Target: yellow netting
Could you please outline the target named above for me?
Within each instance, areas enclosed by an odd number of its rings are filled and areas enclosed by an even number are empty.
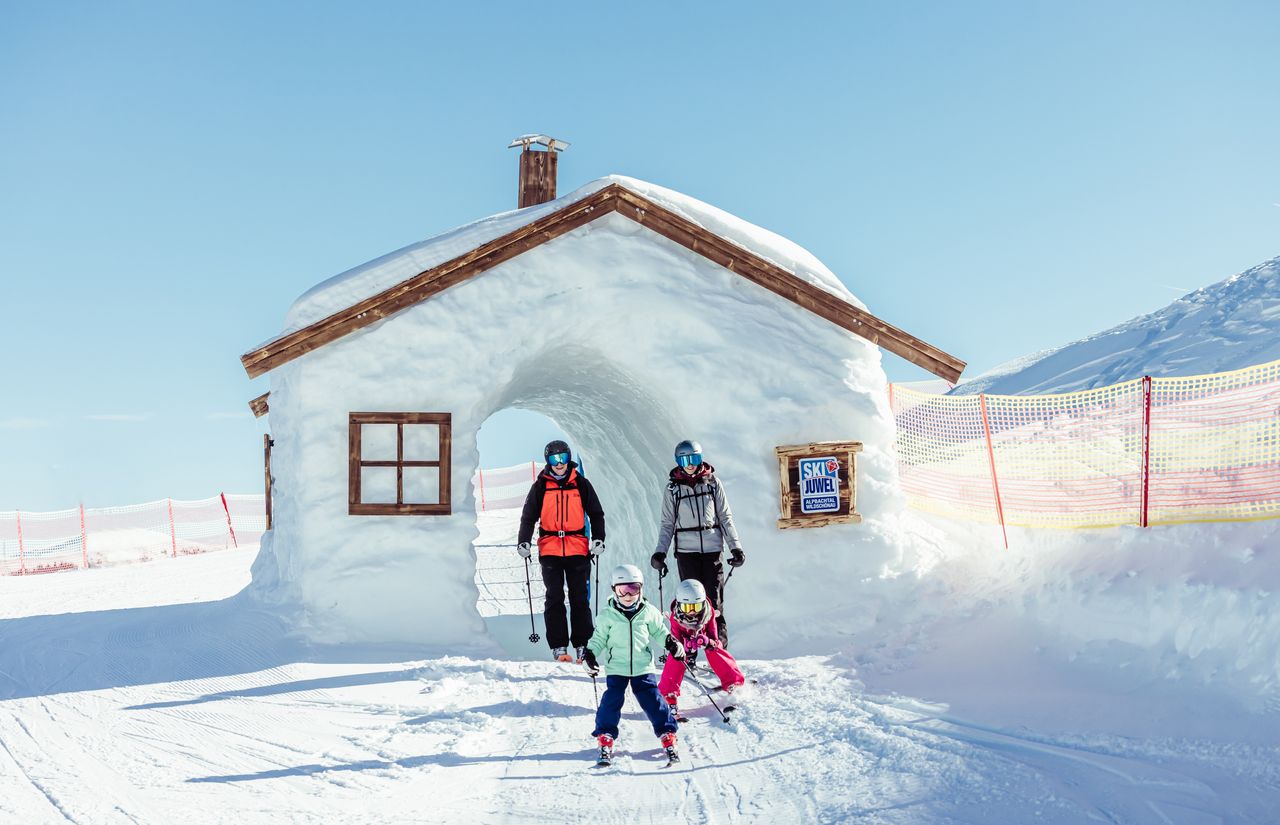
[[[1181,378],[1140,379],[1093,390],[1042,396],[938,396],[894,386],[892,396],[902,486],[914,507],[944,515],[1024,526],[1071,528],[1144,523],[1153,524],[1280,517],[1280,365],[1279,361],[1227,373]]]

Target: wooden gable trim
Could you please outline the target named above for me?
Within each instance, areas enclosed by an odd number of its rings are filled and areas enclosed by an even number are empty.
[[[620,186],[618,211],[623,215],[825,319],[876,344],[933,373],[954,382],[966,366],[964,362],[766,260],[674,213]]]
[[[242,356],[242,364],[252,378],[465,281],[507,260],[615,211],[763,287],[949,381],[956,382],[966,363],[746,250],[618,184],[610,184],[595,193],[368,298]]]
[[[251,410],[256,418],[260,418],[269,412],[268,401],[269,392],[261,395],[253,399],[248,402]]]

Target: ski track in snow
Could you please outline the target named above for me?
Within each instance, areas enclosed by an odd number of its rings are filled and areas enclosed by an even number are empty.
[[[729,724],[688,684],[680,704],[691,720],[680,731],[681,762],[667,769],[655,736],[633,699],[626,700],[614,767],[594,767],[592,684],[579,668],[549,662],[443,657],[405,660],[371,649],[302,650],[281,636],[279,620],[235,598],[247,556],[219,560],[196,560],[214,602],[146,607],[138,590],[117,598],[96,589],[94,571],[79,575],[91,612],[25,616],[11,599],[0,635],[0,821],[25,823],[489,822],[704,823],[791,822],[928,823],[1052,822],[1175,823],[1270,821],[1277,802],[1275,751],[1191,742],[1147,742],[1102,735],[1066,740],[973,723],[949,714],[947,707],[901,696],[869,696],[853,672],[822,656],[742,663],[758,682],[734,694]],[[24,594],[31,615],[42,612],[35,590]]]

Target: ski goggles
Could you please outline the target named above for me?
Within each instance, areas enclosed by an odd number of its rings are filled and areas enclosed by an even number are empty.
[[[637,583],[627,583],[625,584],[618,584],[613,587],[615,594],[619,596],[639,596],[642,590],[642,585]]]
[[[570,459],[570,453],[565,452],[551,454],[547,458],[547,463],[550,465],[564,465],[568,463]]]
[[[680,612],[686,615],[695,615],[700,613],[703,611],[704,605],[700,603],[681,603],[677,605]]]
[[[702,457],[701,453],[693,453],[691,454],[681,455],[676,458],[678,465],[683,468],[687,468],[697,466],[702,463]]]

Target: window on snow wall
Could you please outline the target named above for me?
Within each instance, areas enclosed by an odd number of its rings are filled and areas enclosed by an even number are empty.
[[[451,467],[451,413],[419,413],[360,412],[349,414],[349,515],[451,515],[450,475]]]

